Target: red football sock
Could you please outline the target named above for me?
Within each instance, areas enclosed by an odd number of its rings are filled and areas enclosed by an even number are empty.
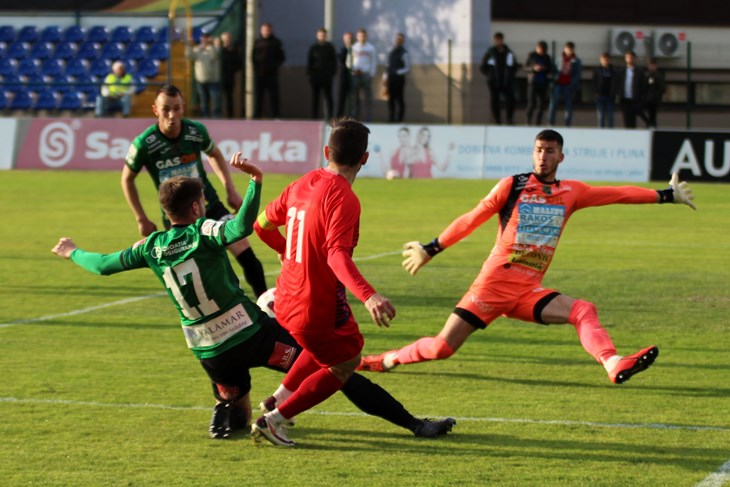
[[[342,388],[343,384],[328,368],[323,368],[308,377],[302,383],[296,391],[282,404],[278,406],[278,410],[285,418],[289,419],[309,409],[322,402],[329,397]]]
[[[442,337],[424,337],[404,347],[397,351],[397,358],[396,363],[401,364],[414,363],[447,358],[453,355],[453,351]]]
[[[281,383],[282,385],[291,391],[297,390],[304,380],[321,368],[306,350],[303,350],[289,370]]]
[[[596,308],[594,304],[583,300],[576,300],[573,305],[569,314],[568,321],[575,326],[577,332],[581,343],[584,349],[600,363],[603,363],[603,360],[616,354],[616,350],[607,332],[601,325],[599,321]]]

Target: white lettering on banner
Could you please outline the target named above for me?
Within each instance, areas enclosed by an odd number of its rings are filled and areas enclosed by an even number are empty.
[[[122,138],[114,138],[109,141],[110,134],[107,132],[92,132],[87,135],[85,157],[89,159],[124,159],[130,146],[130,141]]]
[[[204,323],[195,325],[182,326],[186,341],[189,348],[200,347],[209,347],[222,343],[236,333],[253,324],[252,320],[244,308],[242,304],[238,305],[219,316]]]
[[[72,129],[68,124],[61,122],[54,122],[45,126],[40,134],[39,147],[39,156],[42,162],[47,166],[54,168],[61,167],[68,163],[72,157],[74,151],[75,141],[75,135]]]
[[[704,168],[708,175],[719,178],[727,176],[730,172],[730,140],[725,140],[723,146],[722,163],[720,167],[715,167],[713,162],[715,158],[715,141],[711,139],[706,139],[704,146]],[[694,176],[702,176],[702,169],[700,165],[699,160],[692,144],[691,140],[687,138],[683,142],[673,163],[670,173],[678,172],[683,169],[690,170]]]
[[[260,132],[258,140],[247,140],[237,141],[229,139],[222,140],[217,144],[226,159],[230,158],[235,152],[242,152],[243,157],[253,159],[259,162],[287,162],[296,163],[307,162],[307,145],[304,141],[298,140],[273,140],[270,132]]]

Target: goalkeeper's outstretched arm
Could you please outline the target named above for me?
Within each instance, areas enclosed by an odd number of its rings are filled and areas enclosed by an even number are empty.
[[[669,188],[664,190],[657,190],[659,201],[659,203],[679,203],[684,204],[695,210],[697,209],[694,203],[694,196],[691,189],[686,181],[679,181],[678,173],[674,173],[669,182]]]

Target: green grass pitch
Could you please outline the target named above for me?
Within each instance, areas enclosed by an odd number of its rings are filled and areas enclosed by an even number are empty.
[[[544,285],[596,303],[602,321],[622,354],[656,343],[662,352],[652,368],[618,387],[609,382],[601,366],[583,351],[571,326],[542,326],[502,319],[475,335],[450,360],[405,366],[389,374],[369,374],[419,416],[456,416],[458,423],[450,436],[426,441],[383,421],[362,415],[339,394],[300,417],[290,436],[300,444],[293,450],[253,444],[246,434],[229,441],[209,440],[207,429],[213,402],[205,374],[187,349],[174,312],[153,274],[142,270],[109,277],[94,276],[49,252],[60,236],[71,236],[80,247],[101,252],[120,250],[138,239],[136,225],[121,193],[118,173],[1,171],[3,223],[0,275],[0,485],[114,486],[241,485],[428,486],[453,485],[616,486],[635,485],[694,486],[718,471],[730,460],[730,340],[727,327],[730,310],[730,201],[728,185],[692,184],[699,211],[671,205],[615,206],[579,211],[569,224]],[[490,221],[464,241],[440,255],[413,278],[400,267],[399,247],[408,240],[428,241],[487,193],[495,181],[412,181],[357,180],[355,187],[363,206],[360,243],[355,256],[364,275],[395,304],[399,313],[388,330],[370,324],[362,304],[351,301],[366,338],[365,353],[382,352],[437,332],[477,272],[493,244],[496,222]],[[252,400],[258,401],[274,390],[281,376],[264,369],[253,372]],[[278,266],[275,255],[254,237],[253,243],[273,286]],[[144,174],[137,183],[149,215],[158,216],[152,184]],[[276,195],[291,178],[271,175],[264,180],[264,204]],[[243,188],[247,177],[237,173],[234,180]]]

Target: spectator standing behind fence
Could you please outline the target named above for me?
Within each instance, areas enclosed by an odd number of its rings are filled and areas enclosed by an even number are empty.
[[[624,126],[627,128],[636,128],[637,124],[637,117],[642,114],[642,97],[644,96],[645,84],[645,76],[643,70],[635,64],[636,57],[634,51],[627,51],[624,56],[625,66],[619,73],[617,80],[617,96],[620,101],[624,120]]]
[[[582,64],[580,59],[576,56],[574,43],[569,41],[565,45],[560,60],[560,66],[554,86],[549,109],[549,123],[551,126],[555,124],[556,111],[561,99],[565,100],[565,125],[570,127],[572,123],[573,107],[573,100],[575,95],[580,89]]]
[[[614,103],[616,83],[616,72],[611,62],[609,52],[603,52],[600,57],[600,64],[594,69],[593,76],[593,81],[597,112],[598,127],[603,128],[614,128]]]
[[[337,55],[335,47],[328,41],[327,30],[324,28],[319,28],[316,34],[317,42],[312,45],[308,52],[306,72],[311,88],[311,118],[316,120],[319,119],[320,100],[320,94],[323,94],[325,105],[325,119],[330,119],[333,115],[333,97],[332,90],[333,80],[337,71]]]
[[[126,72],[125,64],[121,61],[117,61],[112,64],[112,72],[105,77],[101,90],[101,94],[96,98],[95,115],[100,118],[107,115],[114,109],[121,110],[124,118],[128,117],[131,112],[132,97],[135,89],[132,76]]]
[[[362,93],[365,114],[364,121],[370,122],[372,113],[372,80],[376,72],[377,65],[376,60],[376,51],[372,44],[367,42],[367,32],[364,28],[360,28],[357,32],[356,37],[357,41],[352,47],[352,84],[351,88],[352,96],[352,114],[355,119],[360,120],[361,109],[360,98],[360,94]]]
[[[513,86],[517,63],[514,55],[504,41],[504,36],[500,31],[493,35],[493,45],[486,51],[479,70],[487,77],[487,82],[490,93],[490,104],[493,120],[497,124],[501,124],[501,99],[503,98],[505,103],[506,117],[507,124],[513,124],[514,102]]]
[[[405,76],[410,70],[411,63],[409,53],[404,47],[405,37],[403,33],[398,33],[395,38],[395,45],[388,55],[388,62],[386,76],[387,89],[389,94],[388,101],[389,117],[388,121],[392,123],[398,123],[403,121],[405,109],[404,96]]]
[[[199,100],[201,116],[207,118],[212,116],[217,118],[221,116],[220,105],[221,90],[220,85],[221,74],[220,59],[220,38],[213,39],[209,31],[203,29],[198,46],[193,47],[192,44],[186,47],[186,55],[193,63],[195,82]]]
[[[539,41],[536,45],[535,51],[531,52],[528,56],[526,63],[526,69],[528,73],[528,93],[527,124],[532,126],[533,118],[533,112],[535,115],[535,125],[541,125],[544,111],[548,104],[548,92],[554,66],[551,58],[547,52],[547,43],[544,41]]]
[[[645,117],[642,117],[649,128],[657,128],[657,112],[663,96],[666,90],[666,85],[664,72],[659,68],[655,58],[650,58],[647,66],[644,97],[644,103]]]
[[[238,43],[234,43],[230,32],[225,32],[220,35],[221,45],[220,55],[221,59],[221,76],[222,98],[225,118],[233,118],[234,114],[233,104],[234,98],[233,91],[235,84],[235,74],[243,68],[243,57],[241,48]]]
[[[343,46],[338,52],[339,78],[337,112],[337,117],[339,117],[351,115],[352,107],[351,93],[352,79],[352,52],[353,36],[351,32],[345,32],[343,35]]]
[[[254,112],[253,117],[257,119],[261,118],[263,113],[263,100],[264,96],[268,91],[273,118],[280,118],[280,112],[278,70],[285,60],[285,55],[281,41],[274,35],[272,25],[268,22],[262,24],[260,28],[260,37],[254,41],[252,56],[254,71]]]

